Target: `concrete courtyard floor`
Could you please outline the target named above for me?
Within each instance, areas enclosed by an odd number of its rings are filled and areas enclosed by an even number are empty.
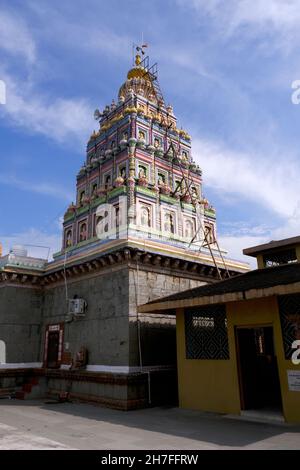
[[[0,399],[0,450],[41,449],[81,449],[85,450],[100,449],[112,450],[123,449],[137,450],[142,449],[196,450],[213,449],[300,449],[300,426],[245,421],[228,416],[171,408],[158,407],[150,409],[125,412],[113,410],[89,404],[71,403],[50,404],[41,400],[24,401]]]

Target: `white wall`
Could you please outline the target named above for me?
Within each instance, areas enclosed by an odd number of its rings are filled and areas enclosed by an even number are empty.
[[[5,364],[6,362],[6,346],[4,341],[2,340],[0,340],[0,364]]]

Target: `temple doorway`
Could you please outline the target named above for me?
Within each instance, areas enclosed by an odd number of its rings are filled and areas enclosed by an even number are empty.
[[[274,345],[273,334],[273,327],[269,326],[259,326],[255,327],[236,327],[236,336],[237,356],[239,379],[241,406],[241,410],[259,410],[263,409],[270,410],[277,410],[281,412],[282,408],[280,385],[277,362]]]
[[[58,367],[59,344],[59,334],[58,330],[53,332],[49,332],[48,341],[48,346],[47,367],[49,368],[54,368]]]
[[[61,363],[62,354],[63,338],[63,324],[58,324],[54,325],[48,325],[46,329],[45,341],[44,356],[44,366],[48,368],[58,368]]]

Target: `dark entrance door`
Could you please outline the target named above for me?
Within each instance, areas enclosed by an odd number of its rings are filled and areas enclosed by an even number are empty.
[[[49,368],[54,368],[58,367],[59,344],[59,331],[55,331],[53,332],[49,332],[48,341],[47,367]]]
[[[263,408],[278,409],[282,407],[280,385],[278,373],[277,360],[274,349],[273,334],[273,327],[258,327],[254,328],[236,328],[236,335],[240,389],[242,410]]]

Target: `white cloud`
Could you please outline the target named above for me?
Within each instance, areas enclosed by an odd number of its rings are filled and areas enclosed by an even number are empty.
[[[204,171],[204,178],[205,184],[220,192],[225,195],[234,195],[240,198],[242,196],[244,200],[252,201],[274,211],[278,215],[288,218],[293,216],[296,208],[300,202],[299,185],[300,166],[296,159],[285,157],[285,160],[276,155],[268,155],[267,158],[263,155],[256,154],[255,151],[251,154],[240,153],[232,151],[224,146],[199,139],[195,139],[193,145],[194,153]]]
[[[283,224],[272,231],[271,235],[272,239],[277,239],[286,238],[294,236],[299,236],[300,234],[300,207],[299,200],[291,216],[286,219]]]
[[[178,0],[178,3],[184,6],[188,6],[193,8],[200,14],[207,14],[218,20],[226,18],[228,23],[223,27],[226,27],[232,32],[243,25],[257,25],[261,27],[269,26],[275,30],[290,29],[297,28],[300,18],[299,0],[255,0],[255,2],[252,0],[211,0],[208,2],[205,0]]]
[[[22,55],[27,61],[31,63],[35,61],[36,53],[36,46],[33,38],[27,26],[19,16],[13,15],[2,9],[0,12],[0,49],[2,49],[13,55]]]
[[[57,252],[61,247],[61,235],[57,233],[51,234],[35,228],[31,228],[26,231],[9,235],[0,235],[0,239],[3,249],[3,255],[7,254],[13,245],[24,245],[28,250],[28,255],[35,257],[47,258],[49,253],[49,260],[55,252]],[[26,245],[29,243],[31,245]]]
[[[250,262],[253,267],[256,265],[255,261],[243,256],[242,251],[245,247],[253,246],[273,240],[291,237],[300,234],[300,206],[299,183],[300,167],[295,158],[280,159],[276,156],[271,154],[267,157],[254,153],[253,155],[235,152],[223,145],[205,141],[198,138],[194,142],[193,148],[197,159],[204,171],[204,179],[205,185],[217,190],[224,199],[230,198],[239,203],[239,208],[243,205],[247,208],[252,202],[264,207],[269,211],[274,213],[274,218],[281,221],[277,227],[265,225],[252,227],[248,224],[241,222],[223,224],[222,231],[219,235],[220,245],[229,251],[229,256]]]
[[[28,81],[22,83],[18,82],[12,77],[6,74],[3,77],[6,84],[6,105],[0,108],[6,118],[15,125],[20,126],[28,131],[32,133],[39,133],[57,141],[65,143],[74,139],[77,145],[79,141],[83,145],[87,140],[95,124],[93,117],[93,109],[85,99],[81,98],[72,99],[56,98],[52,98],[45,95],[39,95],[36,91],[34,85]]]
[[[265,36],[272,35],[273,41],[269,46],[273,48],[277,46],[283,47],[287,50],[294,49],[300,38],[299,29],[300,15],[299,0],[254,0],[212,0],[178,0],[178,5],[194,9],[199,17],[207,15],[215,21],[219,36],[229,37],[235,34],[243,34],[255,37],[259,35]]]
[[[1,62],[0,67],[1,79],[6,85],[6,105],[1,107],[0,112],[9,123],[23,128],[32,133],[40,133],[55,141],[74,144],[78,149],[78,143],[84,146],[95,125],[93,118],[93,107],[83,98],[65,98],[57,96],[53,97],[46,93],[38,91],[38,82],[31,77],[37,77],[40,64],[37,60],[37,50],[35,41],[29,27],[22,18],[3,9],[0,9],[0,48],[9,53],[10,58]],[[21,79],[16,75],[7,72],[11,63],[11,57],[15,55],[22,55],[30,64],[30,68],[26,78]],[[34,35],[39,38],[36,30]],[[61,41],[61,33],[58,40]],[[54,34],[52,30],[52,39]]]
[[[255,4],[253,0],[232,0],[232,5],[231,14],[233,13],[230,25],[231,29],[234,30],[245,25],[256,25],[263,29],[267,27],[277,31],[289,30],[298,28],[300,17],[299,3],[298,0],[290,0],[286,1],[278,0],[256,0]]]
[[[245,262],[249,263],[252,268],[256,268],[257,264],[255,259],[248,256],[243,256],[243,249],[249,247],[258,245],[270,241],[265,237],[241,236],[232,236],[226,235],[228,236],[219,236],[219,242],[220,246],[228,251],[228,257],[237,260],[241,260]]]
[[[107,27],[106,22],[101,16],[101,12],[95,7],[91,7],[96,11],[94,15],[82,16],[79,21],[74,18],[73,14],[68,15],[70,6],[66,5],[60,5],[57,9],[53,4],[47,3],[35,2],[31,2],[29,6],[39,18],[41,28],[37,33],[43,35],[43,40],[50,40],[52,47],[54,43],[58,44],[60,48],[69,48],[79,50],[83,50],[87,53],[96,54],[98,59],[100,53],[122,59],[129,58],[134,37],[122,33],[115,28],[115,31]],[[74,10],[73,4],[70,9]],[[60,40],[63,36],[63,41]]]
[[[243,249],[269,242],[272,240],[278,240],[291,237],[298,236],[300,235],[300,206],[298,205],[292,216],[285,219],[282,224],[275,228],[270,229],[264,226],[260,227],[249,227],[247,232],[247,228],[240,230],[240,224],[236,224],[236,227],[232,226],[231,230],[227,233],[226,232],[219,237],[219,244],[228,251],[228,255],[233,258],[243,260],[249,263],[253,268],[257,267],[255,258],[248,257],[243,255]]]

